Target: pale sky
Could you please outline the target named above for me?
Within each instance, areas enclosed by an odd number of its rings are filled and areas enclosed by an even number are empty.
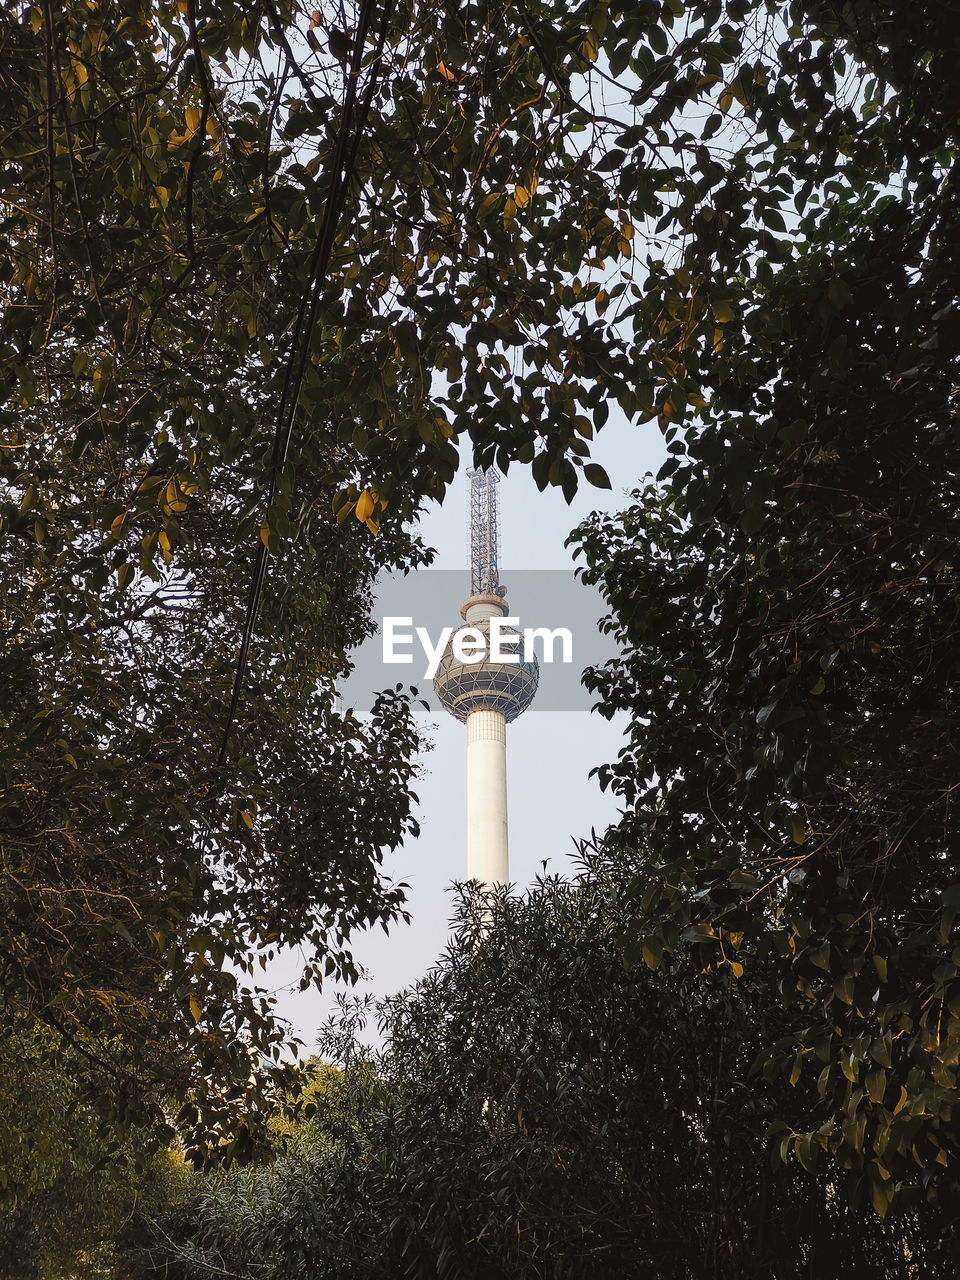
[[[511,880],[520,888],[532,882],[547,861],[547,873],[569,871],[574,837],[588,836],[592,826],[601,831],[616,815],[616,805],[588,775],[591,767],[614,759],[622,743],[622,726],[586,712],[536,710],[534,706],[508,727],[508,791]],[[388,995],[419,979],[445,946],[451,907],[449,884],[466,878],[465,824],[465,728],[442,711],[428,718],[433,748],[422,758],[423,774],[414,787],[420,798],[421,835],[386,857],[385,870],[393,879],[407,881],[411,925],[393,927],[386,936],[380,927],[354,938],[354,955],[368,976],[353,992]],[[511,570],[570,569],[574,563],[564,541],[571,528],[592,511],[622,509],[625,495],[661,466],[667,455],[656,423],[629,427],[614,406],[609,421],[592,444],[593,459],[605,466],[614,487],[609,492],[584,485],[569,507],[558,489],[537,490],[527,467],[517,465],[499,485],[501,524],[501,580],[509,590]],[[459,606],[467,591],[467,455],[442,507],[433,506],[419,528],[424,540],[439,551],[433,568],[463,571],[463,591],[450,602],[451,621],[459,622]],[[277,991],[279,1011],[291,1021],[307,1052],[313,1051],[316,1029],[335,1006],[334,987],[303,993],[283,989],[295,973],[296,960],[292,955],[272,965],[263,981]]]

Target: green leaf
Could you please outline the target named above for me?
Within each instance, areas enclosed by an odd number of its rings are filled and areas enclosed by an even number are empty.
[[[612,488],[608,475],[602,466],[596,463],[586,463],[583,469],[584,475],[588,482],[595,487],[608,490]]]
[[[803,1134],[796,1139],[795,1149],[800,1163],[805,1170],[810,1173],[815,1173],[819,1147],[810,1134]]]

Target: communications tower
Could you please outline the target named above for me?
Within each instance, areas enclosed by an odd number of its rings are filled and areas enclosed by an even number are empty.
[[[513,657],[514,661],[492,661],[490,653],[490,619],[507,617],[506,589],[500,585],[498,565],[499,539],[497,491],[498,477],[494,471],[472,470],[468,472],[470,484],[470,594],[459,609],[465,624],[452,637],[440,662],[433,684],[440,703],[467,727],[467,878],[488,887],[509,881],[506,764],[506,725],[528,708],[537,689],[539,674],[537,659],[524,660],[521,636],[513,629],[500,625],[501,637],[516,637],[516,642],[500,641],[500,656]],[[462,635],[461,653],[467,657],[468,641],[475,650],[473,662],[458,657],[454,646]]]

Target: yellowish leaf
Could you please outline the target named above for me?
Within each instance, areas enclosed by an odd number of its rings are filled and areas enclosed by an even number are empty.
[[[871,1187],[871,1198],[874,1209],[882,1220],[885,1217],[893,1198],[893,1187],[884,1182],[872,1182]]]
[[[865,1083],[869,1098],[876,1104],[882,1103],[886,1087],[886,1072],[882,1070],[878,1070],[868,1074],[865,1078]]]
[[[187,504],[179,490],[176,480],[172,479],[165,485],[161,504],[168,513],[179,513],[186,510]]]
[[[365,490],[360,496],[357,501],[355,510],[357,519],[363,523],[367,522],[373,514],[375,507],[375,499],[369,490]]]
[[[189,999],[189,1009],[195,1023],[199,1021],[202,1015],[202,1006],[198,996],[195,992],[191,992]]]
[[[482,218],[489,216],[499,204],[505,193],[497,191],[489,193],[480,203],[477,209],[477,217]]]

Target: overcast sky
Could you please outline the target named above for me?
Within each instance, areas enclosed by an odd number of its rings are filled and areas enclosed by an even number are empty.
[[[569,870],[574,838],[588,835],[592,826],[599,831],[616,815],[615,805],[588,776],[591,767],[615,758],[622,741],[620,726],[588,712],[539,710],[534,706],[507,728],[510,877],[521,888],[539,874],[546,859],[548,873]],[[451,904],[449,884],[466,878],[465,825],[465,728],[441,711],[426,718],[433,747],[423,760],[423,774],[415,788],[420,798],[421,836],[387,857],[385,868],[390,877],[407,882],[412,924],[357,935],[353,952],[369,977],[357,990],[384,996],[420,978],[445,945]],[[571,569],[573,562],[564,542],[571,528],[594,509],[622,509],[625,495],[661,466],[667,455],[656,423],[629,427],[615,409],[593,445],[593,458],[607,468],[613,488],[608,492],[584,485],[569,507],[557,488],[538,493],[528,468],[517,465],[500,484],[501,542],[501,580],[509,590],[511,570]],[[459,607],[468,590],[466,459],[441,508],[433,506],[419,528],[424,540],[438,550],[434,568],[463,571],[462,589],[450,603],[450,623],[459,623]],[[317,1028],[335,1004],[334,988],[304,993],[284,989],[294,977],[297,960],[289,956],[268,969],[267,981],[277,992],[279,1009],[311,1052]],[[410,679],[399,667],[397,679]]]

